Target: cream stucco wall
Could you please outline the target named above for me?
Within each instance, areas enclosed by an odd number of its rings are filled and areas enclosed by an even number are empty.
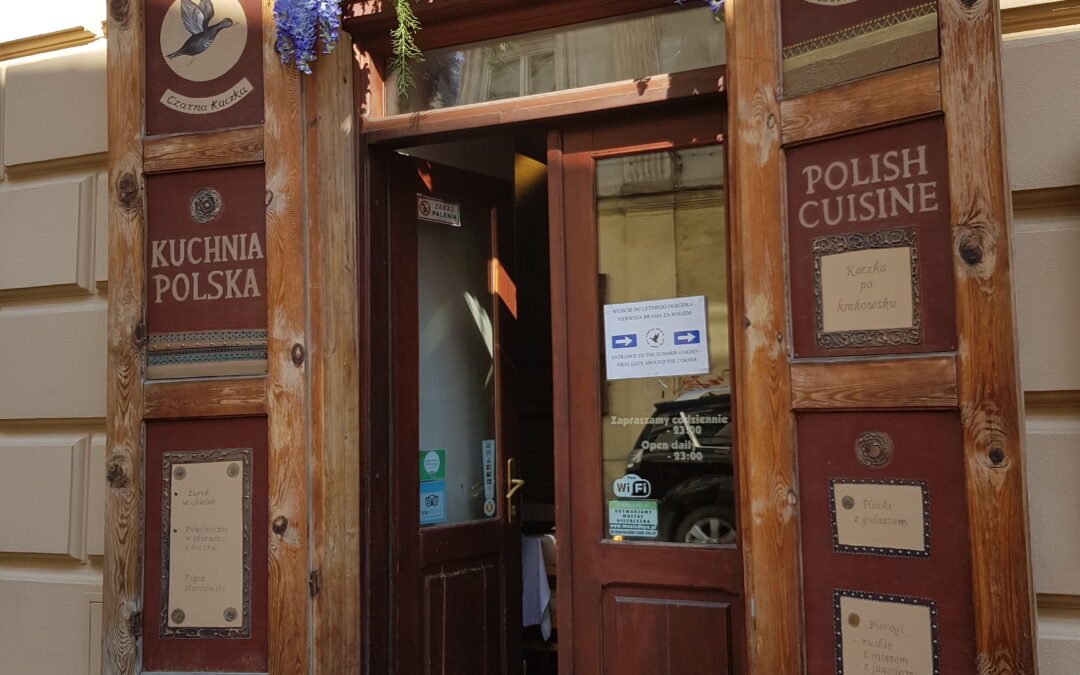
[[[0,672],[9,675],[98,673],[104,470],[106,237],[105,178],[106,124],[104,40],[85,46],[0,63]],[[1080,26],[1008,36],[1004,43],[1003,61],[1010,176],[1016,199],[1014,246],[1022,377],[1027,399],[1027,456],[1035,588],[1038,593],[1039,653],[1043,675],[1080,674],[1080,523],[1080,335],[1080,170]]]
[[[81,675],[99,672],[105,438],[106,294],[107,265],[105,41],[100,39],[85,46],[0,62],[0,671],[6,675]]]
[[[1014,194],[1014,253],[1021,378],[1026,399],[1027,461],[1034,585],[1037,593],[1040,671],[1043,675],[1072,675],[1080,672],[1080,573],[1076,572],[1080,551],[1080,490],[1080,329],[1080,217],[1080,26],[1008,35],[1003,44],[1003,74],[1009,171]]]

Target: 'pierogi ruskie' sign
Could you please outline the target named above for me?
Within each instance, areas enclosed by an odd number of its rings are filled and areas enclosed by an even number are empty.
[[[261,6],[256,0],[146,0],[146,41],[147,133],[151,135],[190,131],[205,131],[261,122],[263,118]]]

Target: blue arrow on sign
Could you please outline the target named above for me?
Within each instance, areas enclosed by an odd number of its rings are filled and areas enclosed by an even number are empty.
[[[627,335],[617,335],[612,337],[612,348],[615,349],[637,347],[637,336],[634,334],[629,334]]]
[[[676,331],[674,334],[674,340],[676,344],[695,344],[700,343],[700,331],[696,330],[689,330],[687,331]]]

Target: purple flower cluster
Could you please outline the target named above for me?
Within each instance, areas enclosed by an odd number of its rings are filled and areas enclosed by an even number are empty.
[[[273,13],[277,29],[276,48],[281,57],[282,63],[293,62],[298,70],[311,75],[309,63],[317,58],[315,51],[317,38],[322,40],[322,53],[330,53],[334,48],[338,39],[342,12],[339,0],[275,0]]]
[[[723,9],[725,0],[703,0],[710,8],[714,14],[718,14]],[[675,0],[676,4],[683,4],[686,0]]]

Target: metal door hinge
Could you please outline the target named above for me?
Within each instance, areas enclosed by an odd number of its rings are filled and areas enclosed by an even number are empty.
[[[312,570],[309,575],[309,588],[310,594],[313,598],[318,594],[320,586],[320,575],[319,570]]]

